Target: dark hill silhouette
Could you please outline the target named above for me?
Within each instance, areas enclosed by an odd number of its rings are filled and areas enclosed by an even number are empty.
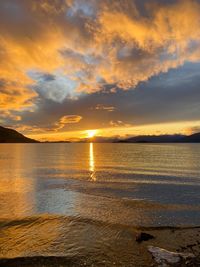
[[[1,126],[0,127],[0,143],[38,143],[38,141],[28,138],[21,134],[15,130],[9,128],[5,128]]]
[[[131,137],[123,140],[120,140],[120,142],[129,143],[166,143],[177,142],[186,136],[182,135],[178,135],[178,134],[176,135],[158,135],[160,136],[152,135],[147,135]]]
[[[148,135],[131,137],[126,139],[122,139],[116,142],[125,143],[200,143],[200,133],[196,133],[189,136],[176,134],[174,135]]]
[[[189,136],[186,136],[181,139],[180,142],[189,143],[200,143],[200,133],[196,133]]]

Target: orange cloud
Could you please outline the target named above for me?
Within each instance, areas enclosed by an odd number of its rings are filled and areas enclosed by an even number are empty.
[[[78,115],[66,115],[62,117],[61,117],[59,121],[60,122],[55,123],[55,131],[57,131],[65,127],[66,124],[72,124],[80,122],[81,119],[82,121],[82,117]]]
[[[100,50],[106,51],[106,63],[100,67],[100,72],[104,79],[109,83],[115,83],[120,87],[124,89],[128,89],[135,86],[140,82],[148,80],[149,78],[162,72],[166,72],[171,68],[175,68],[181,65],[186,61],[195,61],[200,59],[199,55],[200,51],[200,36],[198,15],[200,10],[200,5],[195,1],[177,1],[172,5],[156,5],[151,2],[146,6],[149,16],[146,17],[139,14],[133,1],[124,1],[114,5],[104,6],[101,11],[96,25],[91,27],[94,32],[96,44],[98,45]],[[191,42],[197,42],[195,47]]]
[[[4,110],[4,112],[2,109],[0,116],[0,121],[4,122],[5,119],[5,121],[8,120],[17,121],[21,121],[21,116],[13,114],[9,111],[8,110]]]
[[[65,115],[67,116],[63,116],[60,120],[61,125],[62,124],[66,124],[77,123],[82,119],[82,117],[78,115]]]
[[[9,118],[16,121],[15,125],[14,123],[14,128],[20,132],[22,132],[27,135],[33,134],[33,133],[37,135],[38,134],[43,134],[48,132],[48,134],[56,132],[59,132],[59,130],[63,129],[66,125],[71,124],[79,123],[82,119],[82,116],[76,115],[66,115],[62,117],[55,123],[45,125],[42,127],[38,127],[35,125],[22,125],[17,122],[21,119],[20,118],[19,116],[15,116],[9,113],[5,112],[3,116],[0,116],[0,119],[5,117],[6,115],[10,117]]]
[[[38,95],[32,90],[25,88],[23,82],[19,82],[11,81],[0,80],[0,110],[23,110],[26,108],[33,107],[34,98]]]
[[[147,80],[153,76],[179,66],[188,61],[195,62],[200,60],[200,23],[199,19],[200,5],[198,1],[177,0],[172,4],[156,4],[156,1],[149,1],[144,7],[146,15],[140,12],[135,2],[131,0],[117,1],[100,1],[60,0],[24,1],[8,0],[9,4],[2,0],[0,4],[0,80],[6,81],[4,85],[0,87],[0,110],[24,110],[24,108],[32,108],[38,95],[34,90],[34,85],[38,82],[29,76],[30,71],[46,72],[60,74],[67,77],[75,83],[73,90],[77,92],[91,93],[104,90],[106,84],[113,84],[125,90],[133,88],[139,83]]]

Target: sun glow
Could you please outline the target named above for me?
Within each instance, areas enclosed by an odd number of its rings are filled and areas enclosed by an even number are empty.
[[[86,131],[87,135],[88,138],[92,138],[96,135],[97,131],[98,130],[88,130]]]

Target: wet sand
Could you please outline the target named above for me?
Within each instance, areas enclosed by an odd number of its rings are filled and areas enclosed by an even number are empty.
[[[184,261],[178,264],[168,265],[166,266],[187,266],[192,267],[200,266],[200,227],[136,227],[117,225],[106,225],[98,222],[79,219],[67,218],[52,218],[46,219],[41,223],[42,218],[34,218],[17,221],[1,223],[1,252],[0,267],[53,267],[67,266],[72,267],[86,266],[91,267],[108,267],[112,266],[123,267],[142,267],[159,266],[152,257],[148,249],[149,245],[162,248],[175,252],[194,253],[195,259]],[[53,221],[64,220],[70,229],[68,232],[63,232],[64,235],[63,246],[57,249],[56,255],[51,255],[51,251],[43,250],[45,237],[47,244],[44,246],[51,246],[56,250],[52,241],[49,241],[47,235],[42,236],[42,231],[52,226],[49,232],[53,231]],[[136,240],[137,235],[142,232],[154,235],[154,239],[138,243]],[[19,232],[26,227],[28,227],[28,232],[23,234],[23,242],[22,239],[19,249],[19,240],[15,240],[15,235],[17,232],[19,237]],[[80,239],[82,239],[82,245],[86,248],[81,248],[73,251],[72,246],[75,248]],[[44,227],[44,224],[47,224],[38,235],[38,229]],[[36,247],[40,241],[43,244],[39,247]],[[73,232],[76,227],[78,227],[78,232]],[[2,255],[2,249],[7,252]],[[36,240],[31,241],[32,237]],[[25,251],[26,255],[22,255]],[[71,244],[68,248],[69,243]]]

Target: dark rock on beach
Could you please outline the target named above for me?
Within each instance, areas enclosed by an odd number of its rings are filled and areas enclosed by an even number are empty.
[[[142,232],[136,235],[136,240],[139,244],[140,243],[144,241],[147,241],[151,239],[152,239],[156,238],[152,235],[144,232]]]

